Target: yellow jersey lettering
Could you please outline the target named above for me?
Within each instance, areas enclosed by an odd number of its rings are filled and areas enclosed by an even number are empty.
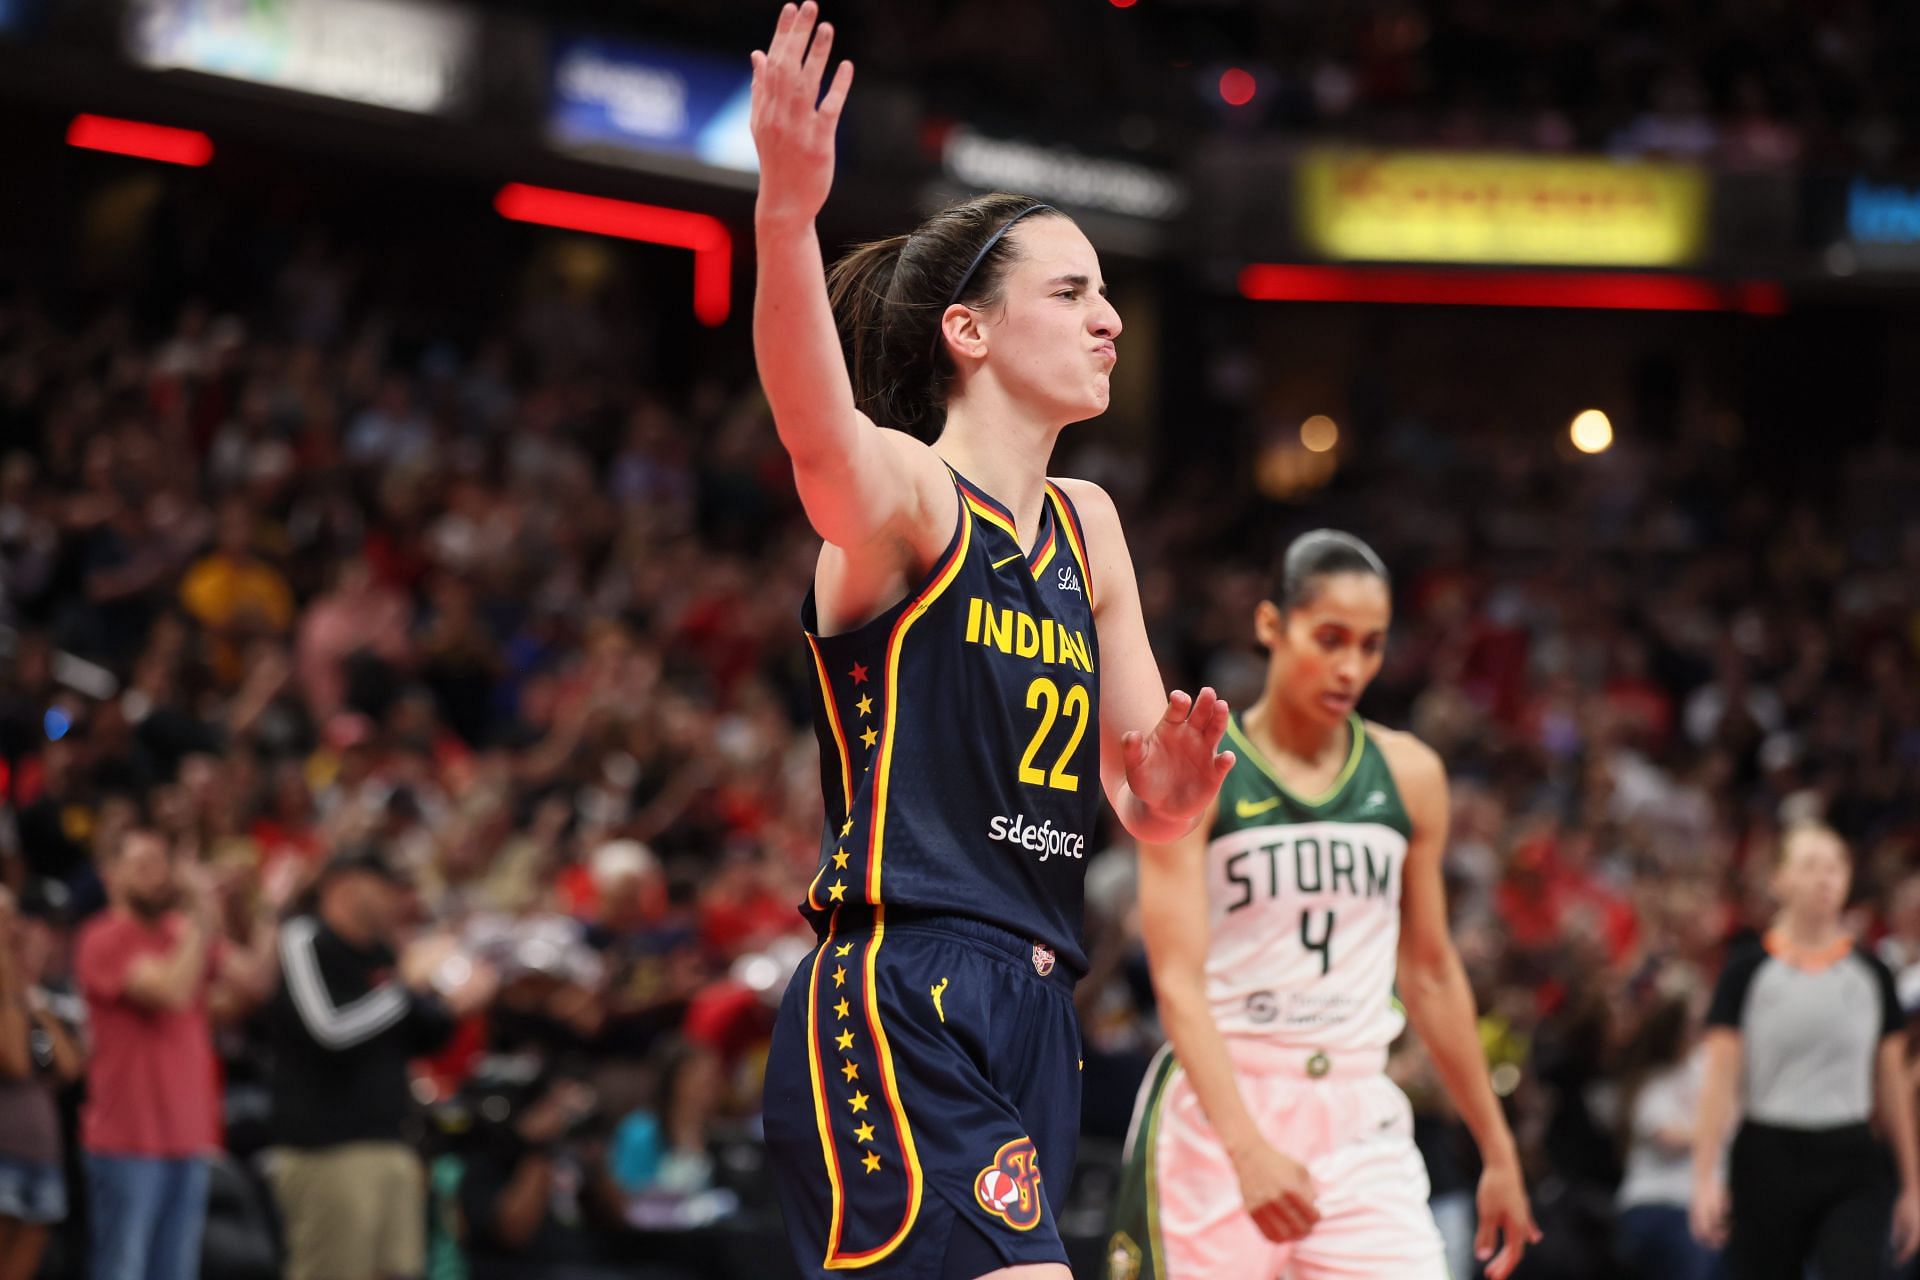
[[[1094,669],[1090,653],[1084,633],[1076,631],[1071,635],[1071,646],[1076,654],[1072,664],[1079,669],[1088,673],[1092,673]]]
[[[985,617],[985,629],[982,643],[1006,653],[1012,653],[1014,640],[1014,612],[1007,610],[997,611],[988,603],[984,605]]]
[[[1039,628],[1034,617],[1023,612],[1015,612],[1014,619],[1016,626],[1015,653],[1022,658],[1038,657],[1040,651]]]
[[[983,645],[1022,659],[1037,660],[1041,665],[1069,667],[1091,675],[1094,671],[1089,642],[1085,632],[1073,631],[1051,618],[1034,616],[1018,609],[998,608],[990,601],[978,596],[969,599],[964,635],[965,642]]]

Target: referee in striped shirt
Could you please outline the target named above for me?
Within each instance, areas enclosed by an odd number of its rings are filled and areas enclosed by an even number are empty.
[[[1890,1249],[1904,1263],[1920,1244],[1920,1143],[1906,1071],[1904,1022],[1891,975],[1878,959],[1854,943],[1841,920],[1851,877],[1850,853],[1838,834],[1821,824],[1799,824],[1783,834],[1772,882],[1781,911],[1763,946],[1733,959],[1720,979],[1708,1015],[1707,1066],[1694,1149],[1693,1229],[1705,1243],[1725,1246],[1725,1280],[1802,1280],[1809,1265],[1819,1280],[1878,1280],[1887,1274]],[[1723,1142],[1736,1109],[1739,1117],[1724,1185],[1717,1170]]]
[[[288,1280],[364,1280],[421,1275],[425,1265],[425,1184],[419,1155],[407,1140],[413,1106],[407,1062],[444,1046],[460,1017],[492,998],[492,973],[450,953],[447,944],[419,944],[396,956],[400,932],[410,911],[412,888],[372,845],[359,845],[334,857],[321,871],[315,912],[286,921],[280,933],[281,983],[266,1013],[274,1139],[269,1175],[285,1228]]]

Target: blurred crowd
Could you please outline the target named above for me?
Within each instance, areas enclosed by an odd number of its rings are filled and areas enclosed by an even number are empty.
[[[298,1053],[346,1053],[389,1033],[407,1046],[407,1113],[377,1137],[428,1170],[428,1273],[477,1276],[536,1257],[557,1277],[646,1258],[666,1276],[730,1275],[724,1239],[776,1238],[754,1116],[772,1004],[809,939],[795,909],[817,854],[821,807],[796,615],[815,556],[776,438],[750,380],[693,372],[673,391],[636,376],[631,321],[533,273],[474,337],[437,340],[316,241],[286,253],[241,297],[137,309],[119,300],[0,292],[0,876],[17,905],[0,912],[0,982],[33,1054],[21,1078],[64,1118],[62,1203],[0,1195],[0,1226],[39,1215],[58,1266],[77,1266],[88,1188],[104,1188],[73,1082],[122,1050],[97,1011],[149,988],[198,1011],[172,1033],[205,1039],[227,1210],[289,1138],[284,1086]],[[1058,469],[1108,483],[1127,516],[1150,632],[1169,683],[1211,682],[1242,706],[1259,692],[1249,619],[1286,534],[1330,522],[1367,536],[1395,569],[1398,618],[1369,714],[1423,734],[1447,759],[1455,786],[1449,871],[1455,928],[1484,1010],[1483,1037],[1524,1142],[1549,1239],[1529,1275],[1607,1277],[1637,1195],[1666,1195],[1656,1167],[1673,1128],[1638,1117],[1684,1107],[1690,1045],[1728,940],[1766,920],[1765,849],[1786,817],[1822,813],[1855,842],[1859,931],[1920,989],[1920,525],[1912,511],[1920,454],[1889,441],[1849,461],[1833,493],[1775,494],[1709,416],[1576,467],[1546,444],[1448,436],[1411,418],[1379,423],[1332,490],[1294,507],[1259,499],[1226,454],[1172,469],[1075,434]],[[1107,835],[1089,868],[1086,1165],[1062,1226],[1093,1237],[1140,1071],[1159,1039],[1132,905],[1132,853]],[[1442,1219],[1471,1215],[1472,1156],[1413,1045],[1394,1067],[1415,1098]],[[142,943],[86,966],[78,940],[130,918]],[[307,1183],[279,1171],[263,1180],[290,1221]],[[289,947],[312,947],[327,987],[296,986]]]
[[[1711,160],[1737,169],[1878,165],[1913,159],[1920,104],[1904,71],[1920,50],[1920,26],[1908,6],[1873,0],[1807,4],[1673,3],[1660,0],[1395,0],[1120,3],[1095,0],[979,0],[941,6],[899,6],[875,0],[840,0],[826,9],[843,31],[841,48],[867,70],[909,86],[930,114],[1028,135],[1040,119],[1068,132],[1043,139],[1180,157],[1199,135],[1254,127],[1385,144],[1594,151]],[[762,11],[653,0],[644,15],[661,26],[694,32],[715,48],[746,48],[762,38]],[[1252,100],[1228,106],[1219,98],[1219,77],[1230,66],[1252,72]],[[632,21],[632,14],[574,0],[577,9],[607,21]]]

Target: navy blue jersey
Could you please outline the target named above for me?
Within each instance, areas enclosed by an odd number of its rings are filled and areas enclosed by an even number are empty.
[[[812,593],[802,610],[821,695],[815,711],[827,819],[819,866],[802,909],[822,936],[840,908],[867,914],[880,905],[982,918],[1046,945],[1076,974],[1086,969],[1081,939],[1085,861],[1100,802],[1098,649],[1084,537],[1072,502],[1051,482],[1032,554],[1022,553],[1009,510],[956,474],[960,511],[953,537],[933,569],[902,601],[861,627],[834,637],[819,636]]]

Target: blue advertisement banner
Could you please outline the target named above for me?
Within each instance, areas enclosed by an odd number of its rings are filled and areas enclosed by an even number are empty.
[[[752,174],[759,167],[748,128],[751,73],[744,59],[727,59],[641,44],[588,37],[565,37],[556,41],[553,53],[547,136],[557,145],[572,148],[606,148],[682,156],[721,168]]]

